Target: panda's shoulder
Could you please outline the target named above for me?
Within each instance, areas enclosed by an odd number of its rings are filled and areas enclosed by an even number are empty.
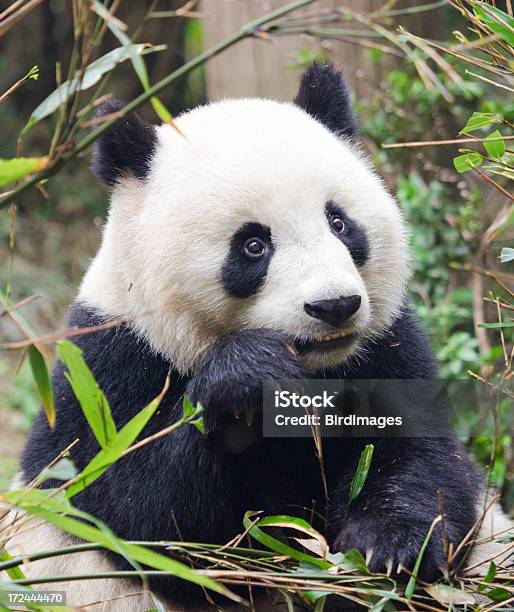
[[[162,356],[153,351],[147,342],[135,333],[127,323],[117,321],[101,312],[76,301],[71,307],[68,322],[73,335],[69,338],[79,348],[100,389],[104,392],[117,428],[123,426],[162,391],[167,376],[170,372],[171,385],[161,404],[162,411],[153,421],[151,427],[166,426],[171,410],[184,391],[185,381]],[[80,465],[84,465],[99,449],[66,375],[66,367],[59,361],[52,372],[52,384],[56,415],[56,426],[51,430],[45,415],[41,410],[31,430],[30,442],[26,446],[22,461],[22,468],[30,480],[76,438],[81,440],[80,449],[74,451]]]
[[[132,328],[130,323],[111,316],[80,301],[76,301],[71,306],[68,318],[68,327],[74,335],[69,338],[81,351],[98,384],[109,396],[115,386],[121,389],[127,381],[145,381],[148,372],[166,372],[168,366]],[[63,375],[64,367],[60,361],[54,370],[53,383],[55,387],[63,386],[68,387],[67,381]],[[112,397],[115,404],[117,399]]]

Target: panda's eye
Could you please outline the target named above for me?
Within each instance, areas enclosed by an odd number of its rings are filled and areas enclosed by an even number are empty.
[[[251,259],[257,259],[263,256],[266,250],[266,245],[261,239],[256,237],[252,237],[245,241],[244,246],[244,251],[245,255]]]
[[[331,228],[336,234],[340,234],[344,232],[345,228],[345,224],[344,222],[339,215],[335,214],[331,214],[329,218],[329,223]]]

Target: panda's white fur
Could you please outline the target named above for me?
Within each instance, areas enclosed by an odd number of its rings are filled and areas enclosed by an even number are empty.
[[[127,177],[115,187],[102,245],[81,286],[79,299],[111,315],[132,320],[152,346],[183,372],[190,372],[205,350],[221,335],[233,329],[268,327],[305,339],[324,332],[326,326],[306,314],[303,303],[359,293],[363,303],[351,322],[351,330],[364,339],[380,333],[391,323],[402,303],[409,271],[407,242],[400,211],[380,179],[354,146],[333,134],[296,105],[260,99],[226,100],[198,108],[175,120],[184,137],[167,124],[157,128],[158,143],[147,182]],[[273,240],[277,247],[268,269],[265,283],[257,294],[245,300],[231,298],[222,287],[220,275],[231,235],[245,222],[252,221],[273,226]],[[358,270],[345,246],[332,238],[323,207],[329,199],[341,204],[350,216],[355,215],[366,230],[370,246],[369,260]],[[352,347],[327,354],[309,354],[304,365],[312,369],[341,363],[360,346],[357,341]]]
[[[514,535],[514,522],[502,510],[499,504],[481,501],[477,509],[478,516],[481,517],[480,528],[473,539],[474,545],[467,560],[465,573],[471,575],[486,575],[492,559],[498,567],[512,568],[514,561],[514,542],[504,542]]]

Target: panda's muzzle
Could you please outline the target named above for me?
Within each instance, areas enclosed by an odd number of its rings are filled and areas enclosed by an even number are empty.
[[[341,329],[342,324],[352,317],[358,310],[361,304],[361,295],[351,295],[349,296],[342,296],[336,299],[320,300],[304,304],[304,309],[307,314],[312,317],[320,320],[336,328],[335,331],[315,336],[308,340],[297,340],[295,343],[297,349],[300,354],[313,350],[324,352],[335,349],[339,349],[347,347],[351,345],[355,339],[355,335],[351,330],[345,329]]]

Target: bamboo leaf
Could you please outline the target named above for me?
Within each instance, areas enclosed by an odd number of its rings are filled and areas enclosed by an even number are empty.
[[[367,566],[366,561],[361,552],[356,549],[350,549],[344,554],[344,558],[341,562],[342,567],[346,569],[353,569],[358,571],[364,574],[369,574],[370,572]]]
[[[22,131],[22,135],[26,134],[30,129],[40,121],[53,113],[73,95],[78,91],[85,91],[94,85],[101,79],[103,75],[115,68],[117,64],[121,63],[130,58],[133,54],[138,56],[159,51],[166,49],[166,45],[162,45],[150,47],[143,44],[135,44],[128,47],[120,47],[111,51],[90,64],[83,72],[82,78],[76,77],[64,83],[55,90],[42,102],[36,107]]]
[[[184,395],[183,400],[183,418],[188,418],[194,415],[195,409],[193,405],[188,396]]]
[[[412,573],[405,590],[405,596],[407,599],[411,599],[413,595],[416,586],[417,578],[424,553],[429,542],[433,532],[437,524],[442,520],[442,516],[438,516],[433,522],[424,540],[415,563]]]
[[[478,586],[477,589],[479,591],[483,591],[487,588],[486,585],[492,583],[496,575],[497,571],[497,567],[493,560],[491,561],[487,572],[482,581],[483,583]]]
[[[5,570],[9,578],[12,580],[24,579],[25,575],[19,565],[15,567],[9,568]],[[0,561],[9,561],[13,559],[13,558],[5,548],[0,548]]]
[[[133,46],[130,39],[117,24],[107,9],[97,0],[93,0],[94,11],[103,19],[113,34],[123,46],[123,49],[132,49]],[[130,52],[130,59],[137,75],[145,91],[150,88],[150,83],[145,63],[140,54],[132,50]],[[155,96],[151,96],[150,102],[156,114],[162,121],[171,125],[177,129],[173,122],[173,118],[171,114],[160,100]]]
[[[472,606],[476,603],[472,593],[467,593],[460,589],[448,585],[442,584],[433,584],[424,588],[436,601],[445,606],[450,606],[450,609],[453,609],[453,606],[459,606],[463,605],[468,606]]]
[[[167,389],[166,386],[158,397],[157,397],[144,408],[134,417],[110,440],[109,445],[102,449],[83,470],[79,475],[74,483],[69,486],[65,495],[69,498],[83,490],[102,475],[109,467],[119,459],[123,452],[132,444],[151,418],[157,409]]]
[[[458,156],[453,159],[453,163],[455,168],[457,172],[462,173],[468,172],[472,169],[481,165],[484,160],[483,156],[477,152],[469,152],[462,155]]]
[[[473,7],[476,15],[495,33],[502,37],[509,45],[514,46],[514,18],[499,9],[484,2],[474,2]]]
[[[85,360],[79,347],[68,341],[64,340],[57,343],[57,350],[61,359],[68,369],[66,376],[80,405],[89,425],[95,436],[101,448],[106,448],[116,436],[116,428],[112,416],[110,407],[107,399],[98,385]]]
[[[384,609],[385,605],[389,602],[389,598],[382,598],[370,608],[370,612],[382,612]]]
[[[162,102],[154,95],[150,100],[150,101],[154,110],[157,115],[162,121],[171,125],[174,125],[173,118],[171,114],[166,108]]]
[[[0,187],[16,181],[27,176],[43,170],[46,166],[48,162],[48,158],[46,157],[26,158],[21,157],[17,158],[7,159],[0,159]]]
[[[304,561],[322,569],[332,568],[332,564],[317,557],[297,550],[285,544],[273,537],[267,534],[259,528],[260,521],[253,525],[252,517],[253,513],[250,511],[245,514],[243,521],[245,529],[249,530],[249,534],[257,541],[271,550],[278,553],[289,557],[298,561]]]
[[[47,480],[55,479],[62,481],[66,481],[70,480],[76,476],[77,472],[75,465],[70,459],[63,457],[56,464],[49,468],[47,468],[40,473],[38,480],[38,484]]]
[[[49,424],[52,430],[55,426],[56,416],[50,375],[48,366],[46,360],[35,345],[30,345],[28,349],[29,362],[31,369],[43,406]]]
[[[488,598],[497,603],[509,600],[512,596],[509,590],[501,587],[496,587],[484,593]]]
[[[488,113],[474,112],[467,122],[465,126],[461,131],[461,134],[468,134],[472,132],[488,126],[495,123],[498,123],[498,119],[492,114]]]
[[[495,130],[485,139],[483,143],[486,150],[491,157],[498,159],[502,157],[505,152],[505,143],[499,130]]]
[[[202,414],[203,412],[203,408],[200,403],[195,407],[187,396],[184,396],[183,401],[183,419],[189,419],[193,417],[198,414],[198,418],[189,422],[201,432],[205,436],[205,427],[203,418]]]
[[[359,462],[351,483],[348,503],[350,504],[361,492],[367,478],[372,459],[374,449],[374,445],[368,444],[365,447],[360,456]]]
[[[306,521],[300,518],[284,515],[277,515],[264,518],[259,521],[259,527],[270,526],[294,529],[306,534],[318,543],[321,557],[326,560],[329,550],[326,539],[318,532]]]
[[[191,420],[191,424],[200,431],[201,434],[205,435],[206,431],[203,416],[202,416],[197,419],[192,421]]]
[[[130,38],[124,33],[115,20],[104,5],[97,0],[93,0],[92,4],[96,13],[104,20],[107,26],[122,45],[124,46],[121,48],[127,50],[135,71],[139,79],[145,90],[149,89],[149,79],[144,61],[141,57],[135,50]]]
[[[513,532],[509,532],[500,536],[496,538],[496,542],[502,544],[509,544],[513,542],[514,542],[514,530]]]

